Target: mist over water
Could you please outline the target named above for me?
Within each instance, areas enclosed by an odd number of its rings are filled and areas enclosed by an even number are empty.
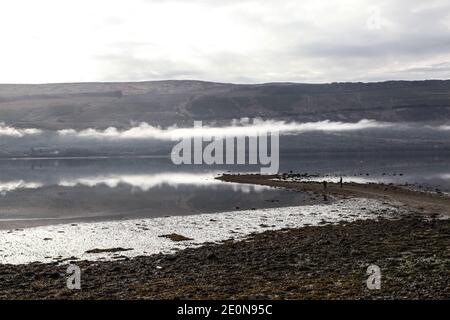
[[[298,133],[316,131],[351,131],[376,128],[384,128],[391,127],[392,124],[363,119],[355,123],[351,123],[326,121],[303,123],[255,119],[252,124],[246,118],[239,121],[233,120],[231,125],[222,127],[206,126],[187,128],[179,128],[175,126],[164,129],[152,126],[144,122],[135,127],[121,131],[114,127],[103,130],[88,129],[79,131],[71,130],[59,130],[58,134],[64,136],[66,135],[74,137],[100,139],[111,138],[118,139],[147,139],[170,140],[177,140],[186,137],[207,137],[246,136],[253,136],[274,131],[287,134],[290,133]]]
[[[356,122],[321,121],[305,123],[242,118],[221,126],[204,123],[200,126],[183,127],[171,126],[165,128],[152,126],[146,123],[136,124],[126,129],[117,128],[76,130],[70,128],[56,131],[30,128],[17,128],[0,123],[0,158],[28,157],[32,158],[55,157],[127,156],[142,156],[151,155],[168,156],[176,143],[183,138],[201,137],[207,140],[213,137],[217,139],[229,137],[237,138],[241,136],[248,138],[260,134],[280,133],[280,152],[288,150],[302,153],[321,150],[325,152],[346,151],[352,150],[359,151],[388,149],[397,151],[412,150],[443,151],[450,152],[450,130],[446,130],[444,126],[434,126],[406,123],[390,123],[364,119]]]
[[[37,135],[42,133],[42,130],[38,129],[30,128],[24,128],[26,129],[11,127],[13,126],[8,126],[1,122],[0,123],[0,137],[4,136],[17,137],[22,137],[30,135]]]
[[[137,124],[127,129],[114,128],[77,130],[67,129],[56,131],[27,128],[16,128],[0,123],[0,228],[22,227],[71,221],[84,221],[194,214],[268,207],[294,206],[303,204],[308,195],[269,188],[220,182],[213,178],[222,172],[259,172],[260,166],[242,165],[174,165],[168,156],[176,140],[186,137],[206,137],[249,136],[276,131],[280,131],[280,172],[296,172],[317,175],[318,179],[344,176],[344,181],[414,184],[427,191],[450,191],[450,152],[450,131],[443,127],[432,127],[409,124],[396,124],[365,119],[355,122],[324,121],[304,123],[242,118],[224,126],[205,124],[201,127],[153,127],[146,123]]]
[[[248,136],[277,131],[281,134],[299,134],[307,132],[338,132],[355,131],[371,129],[406,128],[411,128],[420,127],[404,123],[397,123],[383,122],[367,119],[362,119],[357,122],[348,122],[332,121],[328,120],[315,122],[305,122],[305,123],[255,119],[251,122],[247,117],[239,120],[233,120],[229,126],[214,126],[205,124],[199,127],[179,127],[175,125],[164,128],[150,125],[144,122],[126,129],[121,130],[115,127],[109,127],[103,130],[92,128],[82,130],[66,129],[54,131],[46,131],[61,137],[67,137],[85,139],[144,139],[167,140],[177,140],[187,137],[197,137],[201,136],[205,137]],[[31,128],[17,128],[0,123],[0,136],[20,137],[42,135],[45,131],[41,129]],[[435,130],[449,130],[450,126],[443,125],[434,127],[424,126],[421,128],[427,128]]]

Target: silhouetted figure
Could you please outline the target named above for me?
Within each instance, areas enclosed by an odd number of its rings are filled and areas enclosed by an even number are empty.
[[[323,189],[324,187],[323,195],[324,201],[327,201],[327,181],[324,180],[323,183]]]
[[[341,175],[340,180],[340,188],[344,187],[343,186],[343,179]]]

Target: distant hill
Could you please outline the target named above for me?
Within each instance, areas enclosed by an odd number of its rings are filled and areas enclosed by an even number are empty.
[[[74,129],[95,128],[101,129],[110,126],[114,126],[122,128],[129,127],[131,123],[144,121],[150,124],[166,126],[175,124],[192,126],[192,120],[200,120],[226,122],[234,118],[249,117],[259,117],[267,119],[306,121],[330,120],[357,121],[363,118],[395,122],[411,122],[446,123],[450,120],[450,80],[410,81],[391,81],[376,83],[348,83],[314,84],[274,83],[251,85],[242,85],[183,80],[119,83],[90,83],[23,85],[5,84],[0,86],[0,122],[19,127],[51,129],[74,128]]]

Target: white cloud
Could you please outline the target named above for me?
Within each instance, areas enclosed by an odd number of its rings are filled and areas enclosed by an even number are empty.
[[[36,189],[40,188],[44,185],[43,184],[38,182],[29,182],[22,180],[17,180],[13,181],[8,181],[6,182],[0,181],[0,195],[4,195],[9,192],[14,191],[18,189]]]
[[[163,140],[168,141],[179,140],[185,137],[199,137],[254,136],[260,134],[266,134],[272,132],[278,132],[282,135],[300,134],[308,132],[343,132],[374,129],[406,129],[415,130],[422,129],[442,131],[450,131],[450,125],[431,126],[427,124],[423,126],[409,123],[398,123],[384,122],[367,119],[363,119],[356,122],[350,122],[332,121],[328,120],[313,122],[289,122],[277,120],[264,120],[257,118],[251,120],[248,118],[241,118],[240,120],[234,119],[229,125],[215,126],[204,124],[200,121],[197,121],[198,125],[190,127],[179,127],[175,125],[164,128],[157,126],[152,126],[145,122],[140,123],[127,129],[119,129],[115,127],[111,127],[101,130],[91,128],[82,130],[69,129],[65,129],[54,131],[46,131],[38,129],[30,128],[21,129],[8,126],[0,123],[0,136],[20,138],[28,136],[38,136],[45,132],[59,138],[82,139],[104,139],[111,140],[122,139],[126,140],[147,139]]]
[[[256,119],[253,123],[249,123],[248,119],[244,118],[240,121],[234,121],[232,125],[220,127],[202,126],[187,128],[170,127],[165,129],[152,126],[144,122],[136,126],[126,130],[119,130],[114,127],[110,127],[104,130],[89,129],[78,131],[71,129],[58,130],[58,133],[62,136],[91,139],[148,139],[171,140],[178,140],[187,137],[201,137],[250,136],[277,131],[282,134],[299,133],[315,131],[329,132],[350,131],[378,128],[387,128],[393,126],[393,124],[364,119],[354,123],[338,122],[326,120],[324,121],[303,123],[268,120],[260,120]]]
[[[131,0],[126,2],[115,0],[67,0],[63,2],[56,0],[3,0],[0,5],[0,34],[2,41],[0,56],[0,82],[58,82],[181,79],[191,78],[227,82],[260,82],[283,81],[318,82],[358,80],[443,78],[450,77],[450,70],[436,70],[432,66],[450,62],[450,4],[444,0],[429,1],[381,0],[375,4],[368,0],[324,0],[308,1],[290,0],[280,1],[274,0],[260,1],[248,0],[234,1]]]
[[[16,128],[9,126],[5,125],[4,123],[0,122],[0,136],[21,137],[29,135],[35,135],[39,134],[43,131],[39,129],[29,128],[22,129],[20,128]]]

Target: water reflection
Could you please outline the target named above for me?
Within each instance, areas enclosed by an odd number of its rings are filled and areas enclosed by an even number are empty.
[[[146,192],[153,188],[167,186],[176,189],[180,186],[187,185],[197,188],[201,187],[214,189],[218,186],[226,187],[236,192],[240,191],[246,193],[268,189],[267,187],[262,186],[235,184],[225,184],[213,178],[220,174],[220,172],[212,172],[195,174],[193,173],[173,173],[168,172],[156,174],[124,174],[122,175],[112,174],[93,176],[62,178],[56,182],[56,178],[50,180],[54,181],[34,181],[15,180],[11,181],[0,181],[0,194],[5,195],[9,192],[17,191],[21,189],[35,189],[50,186],[58,186],[67,188],[80,186],[91,187],[91,188],[105,186],[109,188],[116,188],[120,186],[130,187],[131,189]]]
[[[194,214],[256,208],[298,205],[305,199],[307,195],[288,193],[268,187],[226,183],[214,179],[221,171],[213,171],[208,167],[177,167],[172,165],[169,159],[73,159],[69,160],[46,160],[0,161],[0,228],[23,227],[60,222],[130,218]]]
[[[214,179],[217,174],[229,171],[259,171],[259,167],[225,166],[221,167],[199,166],[174,166],[168,158],[66,159],[0,160],[0,228],[23,227],[72,220],[81,221],[194,214],[269,207],[292,206],[303,204],[307,198],[306,194],[258,186],[224,183]],[[280,163],[281,171],[286,172],[292,171],[318,175],[320,181],[324,177],[337,180],[341,175],[345,181],[366,182],[379,182],[401,184],[412,184],[423,190],[450,192],[449,159],[433,155],[425,156],[359,155],[341,154],[299,155],[282,157]]]

